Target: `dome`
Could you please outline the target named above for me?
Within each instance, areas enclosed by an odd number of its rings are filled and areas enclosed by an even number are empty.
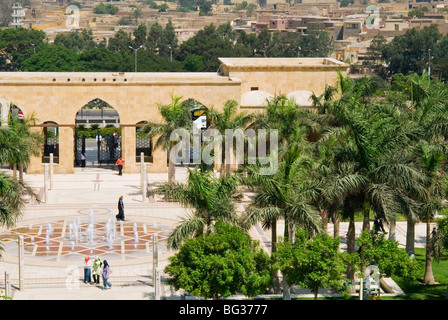
[[[241,100],[241,104],[239,104],[243,107],[263,107],[267,105],[268,100],[273,98],[274,96],[273,95],[269,93],[264,91],[254,90],[255,91],[250,91],[243,94],[242,93]]]
[[[286,97],[289,99],[294,99],[297,105],[302,106],[312,106],[312,101],[311,97],[313,93],[314,92],[303,90],[298,90],[287,94]]]

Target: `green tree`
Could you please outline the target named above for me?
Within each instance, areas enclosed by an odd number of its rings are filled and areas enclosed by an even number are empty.
[[[396,241],[385,239],[384,233],[370,233],[366,231],[362,231],[357,241],[359,248],[358,252],[360,259],[360,268],[363,273],[368,265],[374,265],[378,266],[381,277],[387,277],[398,276],[410,280],[415,280],[420,276],[421,270],[421,266],[417,260],[411,259],[404,249],[398,247],[399,243]]]
[[[257,243],[237,227],[217,221],[215,227],[215,232],[209,235],[187,240],[180,248],[178,253],[169,258],[169,265],[163,270],[171,277],[167,282],[177,290],[182,288],[193,295],[218,300],[239,293],[251,297],[264,292],[271,286],[271,276],[272,270],[269,255],[259,248]]]
[[[442,256],[447,253],[448,247],[448,218],[446,214],[442,219],[438,219],[437,224],[437,228],[433,231],[431,241],[431,247],[432,251],[435,260],[438,264]],[[447,289],[445,299],[448,299],[448,284]]]
[[[140,24],[134,32],[133,34],[134,36],[135,47],[140,47],[140,46],[145,44],[147,39],[146,37],[147,37],[148,32],[147,28],[144,24]]]
[[[147,47],[147,49],[155,53],[158,53],[160,44],[162,38],[163,28],[159,23],[155,22],[155,23],[151,25],[147,39],[145,46]]]
[[[179,54],[179,59],[184,60],[189,55],[194,54],[198,56],[202,56],[205,64],[205,71],[216,72],[220,65],[218,58],[221,57],[238,57],[250,55],[249,49],[234,45],[233,33],[230,34],[221,32],[228,29],[224,27],[219,28],[219,31],[212,23],[202,29],[194,36],[181,44]]]
[[[382,54],[384,47],[386,43],[386,39],[380,34],[374,37],[368,49],[363,61],[363,65],[370,70],[371,73],[377,74],[384,78],[385,78],[386,74],[386,68],[384,65],[384,60]]]
[[[278,266],[290,286],[295,284],[299,285],[303,288],[309,288],[314,295],[314,300],[317,300],[319,289],[324,288],[331,288],[339,292],[345,279],[344,275],[345,267],[343,253],[339,251],[340,238],[333,238],[324,233],[315,236],[310,239],[309,235],[306,231],[298,229],[296,233],[294,244],[288,241],[277,243]]]
[[[255,42],[255,52],[257,56],[267,56],[267,52],[269,47],[270,47],[271,41],[271,34],[268,29],[269,28],[264,28],[258,35]]]
[[[20,28],[16,29],[12,28],[0,29],[0,70],[5,71],[16,71],[23,70],[22,65],[23,62],[33,56],[35,50],[38,53],[41,48],[45,47],[45,40],[46,36],[44,32],[32,29],[28,29]]]
[[[200,72],[205,70],[205,65],[204,58],[201,56],[194,54],[190,54],[184,59],[183,64],[183,68],[185,71],[192,72]]]
[[[133,42],[130,34],[125,31],[121,29],[120,30],[116,32],[114,36],[110,38],[108,44],[108,48],[109,50],[118,52],[121,54],[125,54],[130,52],[129,46],[133,46]]]
[[[80,52],[84,50],[85,46],[85,42],[83,37],[80,33],[76,32],[69,32],[71,33],[63,34],[59,34],[55,37],[54,44],[57,45],[62,46],[71,50],[75,52]]]
[[[106,14],[115,15],[119,10],[120,9],[116,6],[112,4],[99,3],[93,10],[94,13],[97,14]]]
[[[133,8],[135,9],[131,12],[131,16],[134,20],[135,18],[135,24],[138,25],[138,19],[142,17],[142,9],[140,8]]]
[[[328,32],[325,31],[323,24],[319,23],[314,23],[307,27],[306,36],[300,38],[299,45],[301,49],[300,56],[307,57],[327,57],[333,50],[332,42]]]
[[[222,144],[225,145],[227,137],[226,136],[226,129],[232,130],[236,132],[240,131],[242,133],[250,125],[254,118],[253,116],[244,112],[238,112],[238,106],[237,102],[233,100],[229,100],[224,104],[223,111],[221,112],[214,108],[208,110],[207,115],[208,121],[210,122],[209,129],[217,129],[220,133],[222,137]],[[226,156],[225,152],[222,152],[221,170],[221,174],[230,172],[231,163],[226,163]],[[234,150],[230,150],[228,158],[234,156]]]
[[[178,50],[178,40],[175,34],[173,25],[171,19],[170,19],[163,30],[161,36],[159,44],[158,53],[161,56],[165,57],[169,57]]]
[[[372,210],[389,222],[391,227],[390,234],[394,235],[393,227],[396,211],[412,209],[413,197],[424,194],[423,177],[416,168],[415,163],[409,153],[404,152],[410,143],[415,132],[415,127],[401,124],[397,120],[400,116],[400,112],[393,106],[380,104],[374,105],[368,95],[371,91],[370,80],[366,79],[354,83],[348,78],[340,78],[340,87],[343,88],[342,97],[335,108],[330,109],[337,120],[342,125],[338,130],[338,141],[334,157],[336,164],[332,180],[332,187],[327,191],[331,199],[339,199],[343,204],[343,216],[349,219],[348,240],[348,252],[352,254],[355,250],[355,229],[354,219],[356,211],[362,211],[367,203]],[[354,275],[349,271],[349,279]]]
[[[271,43],[267,51],[267,56],[272,57],[297,57],[298,53],[299,41],[299,37],[298,33],[294,33],[290,32],[284,33],[278,31],[273,34]]]
[[[211,233],[214,228],[214,224],[218,219],[235,224],[237,219],[234,200],[240,197],[237,191],[237,182],[236,178],[227,176],[216,179],[212,177],[212,173],[208,172],[203,172],[196,169],[190,170],[189,168],[187,184],[167,182],[153,191],[158,194],[163,194],[165,200],[179,202],[185,207],[194,211],[183,220],[173,231],[168,238],[168,247],[176,249],[190,236],[197,237],[202,235]]]
[[[61,46],[49,45],[43,48],[37,53],[26,60],[22,64],[22,70],[25,71],[52,72],[73,72],[80,71],[80,68],[77,54],[71,50]]]
[[[155,149],[160,148],[169,152],[168,162],[169,160],[168,179],[169,182],[174,182],[175,178],[175,161],[176,163],[174,152],[170,152],[176,143],[172,139],[177,137],[176,130],[183,129],[190,130],[192,127],[192,119],[191,110],[179,101],[183,98],[180,96],[173,96],[169,105],[158,104],[159,111],[164,121],[163,123],[148,122],[142,129],[142,133],[146,133],[150,139],[156,139],[154,146]]]
[[[122,56],[118,53],[114,51],[109,50],[105,48],[93,48],[80,54],[79,59],[80,68],[85,71],[90,72],[115,72],[120,71],[123,61]]]
[[[422,74],[423,70],[427,68],[427,63],[429,59],[429,51],[427,50],[434,48],[441,35],[438,29],[437,25],[432,25],[421,30],[414,29],[408,30],[405,34],[394,37],[392,41],[386,44],[382,53],[385,60],[388,65],[388,71],[393,74],[399,73],[408,74],[415,72],[415,73]]]

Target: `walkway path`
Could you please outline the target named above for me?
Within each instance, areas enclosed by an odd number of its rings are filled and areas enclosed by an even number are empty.
[[[31,203],[27,204],[22,217],[15,227],[24,227],[48,223],[61,220],[66,221],[76,218],[86,219],[91,209],[98,220],[106,220],[115,216],[119,196],[124,195],[126,217],[127,223],[146,223],[156,228],[174,228],[186,211],[177,204],[161,202],[151,198],[143,202],[140,185],[140,174],[125,174],[118,176],[117,171],[107,170],[102,168],[86,167],[75,169],[75,174],[67,175],[55,175],[51,190],[49,190],[47,203]],[[99,286],[84,284],[80,281],[82,277],[82,256],[77,260],[64,261],[44,256],[33,256],[28,253],[25,257],[24,275],[25,285],[22,291],[17,290],[19,277],[18,270],[17,246],[15,242],[5,244],[6,250],[0,263],[0,289],[4,288],[3,273],[7,271],[14,289],[12,295],[15,300],[31,300],[35,299],[48,300],[82,300],[109,299],[130,300],[153,299],[154,295],[152,278],[153,258],[151,248],[128,255],[123,254],[121,259],[111,261],[112,274],[110,279],[113,285],[112,290],[102,291]],[[257,226],[250,230],[251,237],[258,240],[266,250],[270,249],[270,233]],[[43,196],[43,175],[25,175],[25,181]],[[162,285],[162,299],[184,299],[183,291],[175,292],[170,286]],[[173,254],[161,243],[159,249],[159,267],[163,269],[168,263],[168,257]],[[162,181],[167,181],[167,174],[147,173],[148,188]],[[416,229],[416,247],[424,246],[424,225],[417,224]],[[397,222],[397,240],[404,244],[405,234],[405,223]],[[186,181],[186,170],[177,168],[176,181]],[[345,235],[348,223],[341,223],[341,235]],[[284,231],[281,221],[278,225],[279,236]],[[329,233],[332,234],[332,224],[329,224]],[[0,229],[0,235],[8,231],[4,229]],[[361,226],[357,224],[356,228],[358,233]]]

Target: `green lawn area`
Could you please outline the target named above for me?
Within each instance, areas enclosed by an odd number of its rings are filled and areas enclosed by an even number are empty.
[[[417,281],[408,281],[394,276],[393,279],[407,295],[400,297],[394,297],[391,299],[406,300],[440,300],[445,299],[446,292],[448,281],[448,257],[444,256],[438,263],[433,260],[432,267],[435,281],[441,283],[437,285],[424,285]],[[423,267],[422,272],[422,281],[423,277],[424,269],[425,249],[421,248],[415,248],[415,258],[422,262]]]

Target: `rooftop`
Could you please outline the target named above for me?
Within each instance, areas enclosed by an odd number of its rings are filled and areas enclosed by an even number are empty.
[[[306,67],[322,67],[335,66],[344,68],[348,68],[349,65],[332,58],[322,58],[316,57],[318,58],[219,58],[222,64],[230,68],[234,67],[239,68],[276,68],[281,67],[285,68]]]

